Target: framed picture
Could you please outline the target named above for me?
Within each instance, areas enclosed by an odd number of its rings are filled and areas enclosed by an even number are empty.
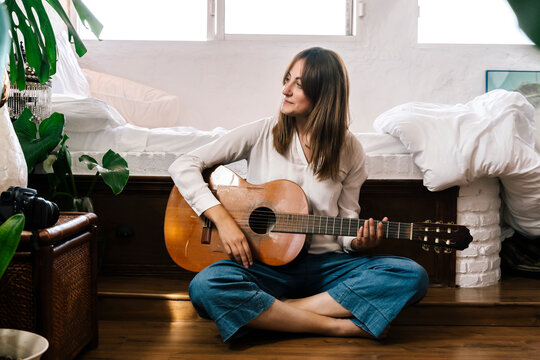
[[[486,70],[486,92],[496,89],[504,89],[510,91],[517,91],[524,95],[533,106],[538,109],[540,102],[540,71],[515,71],[493,70]]]

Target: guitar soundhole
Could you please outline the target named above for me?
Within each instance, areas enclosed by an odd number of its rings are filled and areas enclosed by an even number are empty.
[[[249,218],[249,223],[250,227],[255,233],[260,234],[265,234],[271,231],[274,226],[276,222],[276,217],[274,212],[270,209],[266,207],[261,207],[254,210],[251,214]]]

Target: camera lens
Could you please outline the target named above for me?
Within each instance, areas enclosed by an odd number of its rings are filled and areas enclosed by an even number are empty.
[[[24,212],[26,217],[27,225],[24,229],[30,230],[47,228],[53,226],[58,221],[59,215],[59,209],[57,205],[53,202],[51,202],[40,197],[35,197],[33,203],[32,214],[27,214],[27,211]]]

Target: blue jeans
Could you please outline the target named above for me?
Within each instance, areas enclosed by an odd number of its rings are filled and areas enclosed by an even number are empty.
[[[219,261],[206,268],[196,275],[189,287],[190,300],[201,317],[212,319],[216,323],[223,340],[227,341],[248,331],[244,326],[268,308],[276,298],[297,298],[310,296],[327,291],[331,297],[353,314],[351,321],[376,337],[380,336],[383,331],[405,306],[420,301],[427,291],[428,277],[423,267],[409,259],[391,256],[356,256],[344,253],[327,253],[317,255],[307,254],[284,266],[272,267],[256,262],[248,269],[230,260]]]

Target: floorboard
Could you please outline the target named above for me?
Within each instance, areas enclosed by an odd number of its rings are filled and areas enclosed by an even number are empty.
[[[222,342],[214,324],[208,321],[146,322],[100,321],[99,348],[82,353],[78,360],[106,359],[235,359],[398,359],[540,359],[540,327],[484,327],[462,326],[393,326],[387,338],[381,341],[350,338],[336,338],[322,337],[299,334],[280,334],[264,332],[257,332],[244,339],[228,344]]]
[[[540,359],[540,280],[515,277],[506,277],[496,285],[477,289],[441,288],[431,287],[422,302],[403,311],[393,323],[388,338],[381,341],[349,338],[333,338],[299,334],[274,333],[258,331],[240,341],[224,345],[213,322],[199,318],[189,300],[187,289],[190,279],[152,277],[99,278],[99,348],[85,351],[77,360],[106,359],[235,359],[409,359]]]

